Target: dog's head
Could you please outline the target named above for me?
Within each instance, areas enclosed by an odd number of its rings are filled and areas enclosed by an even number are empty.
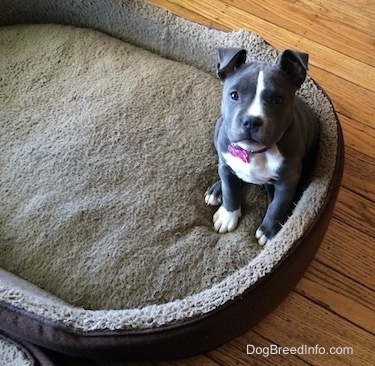
[[[219,58],[217,66],[217,73],[223,84],[222,114],[230,142],[235,143],[241,142],[243,146],[247,144],[250,151],[252,146],[261,146],[270,147],[280,140],[293,119],[294,111],[294,101],[295,93],[305,80],[308,60],[308,55],[289,50],[282,52],[274,64],[257,61],[246,63],[246,50],[242,49],[227,48],[219,50]]]

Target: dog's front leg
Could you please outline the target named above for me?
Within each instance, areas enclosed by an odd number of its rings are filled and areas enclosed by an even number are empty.
[[[255,235],[260,245],[264,245],[269,239],[273,238],[287,219],[287,216],[294,198],[296,190],[297,184],[292,184],[289,182],[288,184],[277,182],[274,187],[274,193],[272,201],[269,205],[265,215],[261,224],[257,230]]]
[[[241,188],[242,182],[232,171],[227,165],[221,163],[219,166],[219,175],[221,180],[222,198],[222,204],[213,217],[213,221],[215,230],[220,233],[231,232],[237,227],[239,219],[241,216]]]

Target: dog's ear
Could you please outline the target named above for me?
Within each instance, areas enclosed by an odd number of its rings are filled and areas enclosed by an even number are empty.
[[[289,76],[289,77],[298,88],[302,85],[306,77],[308,66],[308,54],[304,53],[300,53],[292,50],[284,50],[279,56],[276,63],[281,70]]]
[[[246,50],[239,48],[219,48],[218,53],[217,74],[221,81],[223,82],[226,78],[246,61]]]

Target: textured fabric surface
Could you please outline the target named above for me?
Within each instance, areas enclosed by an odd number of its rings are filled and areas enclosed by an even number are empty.
[[[169,302],[206,289],[241,267],[258,254],[260,248],[252,237],[265,209],[264,193],[253,186],[245,208],[252,213],[245,215],[238,232],[219,236],[212,228],[212,209],[206,206],[203,199],[205,189],[216,180],[216,158],[212,145],[213,126],[219,114],[221,86],[216,78],[193,67],[165,59],[95,31],[63,26],[36,25],[7,27],[2,30],[1,97],[3,101],[0,187],[2,219],[1,266],[72,304],[91,309],[117,309]]]
[[[34,361],[32,357],[24,348],[12,341],[0,335],[0,365],[5,366],[34,366]]]
[[[27,22],[53,22],[96,28],[174,61],[170,61],[94,31],[60,26],[24,26],[4,27],[0,30],[1,120],[1,211],[1,265],[6,271],[0,272],[0,301],[34,315],[84,331],[107,329],[146,329],[174,323],[202,315],[237,297],[274,268],[312,223],[324,203],[336,162],[337,121],[329,100],[309,77],[299,92],[316,114],[321,125],[320,148],[312,182],[297,205],[293,214],[276,237],[259,249],[252,235],[265,209],[265,195],[259,187],[249,186],[246,196],[244,217],[235,233],[220,235],[213,233],[211,222],[213,209],[205,206],[203,196],[206,187],[217,179],[215,154],[212,144],[213,127],[219,113],[220,85],[210,71],[215,67],[217,46],[243,46],[250,51],[249,57],[273,62],[278,52],[248,31],[224,33],[193,24],[139,1],[97,0],[88,5],[80,2],[38,1],[35,7],[21,0],[0,3],[0,24]],[[32,282],[33,286],[8,275],[7,271]]]

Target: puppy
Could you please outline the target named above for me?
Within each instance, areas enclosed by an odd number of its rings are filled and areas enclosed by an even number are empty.
[[[204,199],[208,205],[221,205],[213,217],[214,229],[221,234],[235,229],[241,216],[241,186],[243,182],[264,185],[268,194],[269,204],[264,217],[255,234],[259,244],[263,245],[277,233],[287,218],[302,180],[306,175],[313,162],[318,138],[318,122],[305,103],[295,94],[306,78],[308,55],[290,50],[283,51],[274,63],[254,61],[246,64],[246,50],[234,48],[219,49],[219,58],[217,66],[217,73],[223,85],[223,93],[221,107],[221,116],[217,122],[214,135],[214,142],[219,158],[218,171],[220,180],[207,189]]]

